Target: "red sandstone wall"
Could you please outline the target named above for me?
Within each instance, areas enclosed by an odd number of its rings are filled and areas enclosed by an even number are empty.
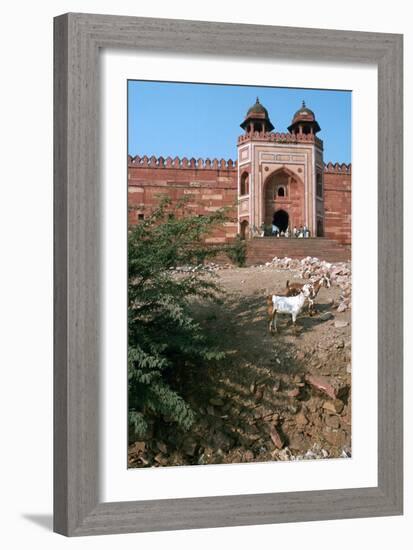
[[[328,164],[325,168],[324,175],[324,196],[325,218],[325,237],[337,240],[343,244],[351,245],[351,166],[341,165],[342,166]]]
[[[174,202],[185,196],[190,197],[186,206],[192,214],[205,215],[225,206],[231,207],[235,205],[237,198],[237,167],[232,161],[210,161],[179,159],[150,159],[135,157],[135,159],[129,158],[128,167],[128,221],[132,224],[137,222],[139,214],[147,217],[159,203],[160,195],[168,195]],[[227,222],[223,229],[217,230],[208,238],[206,242],[217,243],[223,243],[231,241],[237,233],[237,221]],[[236,219],[237,211],[235,207],[231,213]]]
[[[139,214],[147,217],[159,203],[159,195],[166,194],[175,202],[184,196],[191,196],[187,206],[194,214],[203,215],[214,211],[224,206],[233,207],[237,200],[237,166],[233,161],[215,160],[175,159],[128,157],[128,219],[130,224],[137,223]],[[325,237],[337,240],[343,244],[351,244],[351,165],[329,164],[324,169],[324,197],[325,219],[324,227]],[[229,242],[236,236],[238,224],[234,221],[226,224],[224,228],[216,231],[208,240],[215,243]],[[280,206],[283,201],[287,203],[293,199],[291,195],[283,199],[277,198]],[[237,215],[236,206],[233,211],[234,219]],[[299,204],[299,197],[295,197]]]

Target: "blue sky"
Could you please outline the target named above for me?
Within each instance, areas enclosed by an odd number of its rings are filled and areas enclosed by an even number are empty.
[[[134,155],[183,157],[236,159],[236,149],[237,137],[244,132],[239,125],[243,120],[248,109],[255,102],[257,95],[267,110],[276,131],[286,132],[295,111],[299,109],[304,99],[306,106],[314,111],[322,131],[317,135],[324,141],[324,162],[351,162],[351,91],[339,91],[249,86],[238,86],[138,81],[128,81],[128,153]]]

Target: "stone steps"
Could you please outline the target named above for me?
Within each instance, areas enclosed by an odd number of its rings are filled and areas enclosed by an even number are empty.
[[[246,265],[248,266],[260,263],[265,263],[271,261],[275,256],[282,257],[289,256],[287,257],[298,259],[310,256],[331,262],[349,261],[351,258],[351,252],[350,247],[342,245],[335,240],[324,238],[317,238],[303,239],[287,238],[266,237],[262,238],[255,238],[247,241],[247,258]]]

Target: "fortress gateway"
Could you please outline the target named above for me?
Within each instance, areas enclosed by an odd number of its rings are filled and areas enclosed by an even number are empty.
[[[240,126],[245,132],[237,138],[237,161],[228,160],[160,157],[128,156],[128,220],[133,224],[145,218],[159,202],[159,196],[167,194],[174,201],[185,195],[190,195],[189,207],[197,216],[211,212],[223,206],[235,206],[233,222],[228,222],[223,230],[209,238],[209,242],[222,243],[231,241],[238,232],[244,239],[254,236],[263,225],[267,227],[274,223],[283,231],[288,227],[308,226],[312,237],[325,237],[344,245],[351,245],[351,165],[323,162],[323,142],[317,137],[320,127],[313,112],[305,104],[294,114],[287,132],[275,132],[267,110],[258,100],[249,110]]]

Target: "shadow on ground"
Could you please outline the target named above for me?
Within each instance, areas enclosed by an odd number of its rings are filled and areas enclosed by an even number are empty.
[[[24,519],[29,521],[49,531],[53,531],[53,516],[48,514],[23,514],[22,516]]]

